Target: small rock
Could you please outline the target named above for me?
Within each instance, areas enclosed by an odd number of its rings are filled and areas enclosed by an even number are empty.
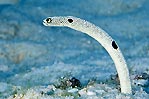
[[[87,91],[87,95],[91,95],[89,96],[93,95],[96,95],[96,93],[91,91]]]
[[[69,80],[71,83],[72,88],[79,87],[81,87],[81,82],[77,79],[74,77]]]
[[[77,88],[73,88],[73,89],[68,90],[68,92],[73,93],[79,92],[78,91],[78,89]]]
[[[145,73],[141,73],[143,74],[137,75],[135,76],[134,81],[135,79],[134,84],[135,84],[139,86],[140,86],[144,87],[149,86],[149,74]]]

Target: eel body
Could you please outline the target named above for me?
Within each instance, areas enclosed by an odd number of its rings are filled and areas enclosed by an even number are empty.
[[[126,62],[120,49],[118,45],[114,39],[110,36],[102,29],[100,27],[96,26],[93,24],[87,21],[76,17],[70,16],[56,16],[54,17],[49,17],[43,20],[43,24],[46,26],[55,26],[68,27],[81,32],[85,33],[90,36],[96,40],[104,47],[111,57],[114,62],[114,63],[116,67],[117,73],[118,71],[118,75],[120,82],[121,92],[126,94],[130,94],[132,93],[131,84],[129,76],[129,73]]]

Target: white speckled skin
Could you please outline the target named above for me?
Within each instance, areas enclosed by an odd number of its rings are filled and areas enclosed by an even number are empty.
[[[129,73],[126,62],[117,44],[115,43],[118,48],[114,48],[112,45],[113,40],[115,42],[105,31],[91,23],[86,21],[79,18],[78,18],[71,16],[60,16],[56,17],[49,17],[42,21],[45,26],[62,26],[69,27],[78,31],[80,31],[87,34],[92,37],[100,43],[107,51],[113,60],[115,64],[118,75],[120,80],[121,92],[126,94],[130,94],[132,93],[131,84],[129,76]]]

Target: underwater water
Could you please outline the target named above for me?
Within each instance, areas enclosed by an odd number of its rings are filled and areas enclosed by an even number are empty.
[[[0,99],[19,99],[20,96],[24,99],[30,98],[47,99],[72,99],[76,98],[85,99],[112,99],[128,99],[132,98],[139,99],[149,99],[149,0],[75,0],[21,0],[17,3],[5,4],[0,3],[0,74]],[[133,95],[124,95],[119,92],[118,87],[118,82],[112,80],[111,77],[117,74],[114,63],[106,51],[97,41],[85,34],[65,27],[45,27],[42,23],[47,16],[75,16],[86,20],[100,27],[116,40],[125,58],[129,68],[133,91]],[[59,83],[62,77],[66,78],[73,77],[77,78],[81,82],[82,86],[81,88],[64,88],[64,89],[55,87],[55,84]],[[148,77],[147,79],[135,79],[136,75],[140,75],[145,72]]]

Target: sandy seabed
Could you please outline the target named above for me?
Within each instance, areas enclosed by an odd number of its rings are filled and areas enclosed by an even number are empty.
[[[137,0],[133,1],[127,0],[85,0],[87,1],[80,0],[26,0],[21,1],[13,5],[5,4],[0,4],[0,79],[0,98],[3,99],[7,98],[10,99],[29,99],[72,99],[77,98],[82,99],[129,99],[133,98],[138,99],[149,99],[149,35],[149,0]],[[45,18],[49,16],[66,16],[68,15],[75,16],[89,21],[102,28],[103,29],[116,40],[122,51],[127,62],[130,73],[133,91],[133,95],[125,95],[120,93],[119,88],[119,84],[116,80],[115,76],[117,73],[113,61],[103,47],[96,41],[90,37],[80,32],[68,28],[48,27],[43,26],[42,21]],[[67,86],[63,89],[55,86],[56,83],[62,82],[58,79],[68,76],[78,78],[82,85],[82,88],[71,88],[71,86]],[[148,79],[135,79],[136,75],[141,75],[145,73]],[[114,80],[112,78],[114,74]]]

